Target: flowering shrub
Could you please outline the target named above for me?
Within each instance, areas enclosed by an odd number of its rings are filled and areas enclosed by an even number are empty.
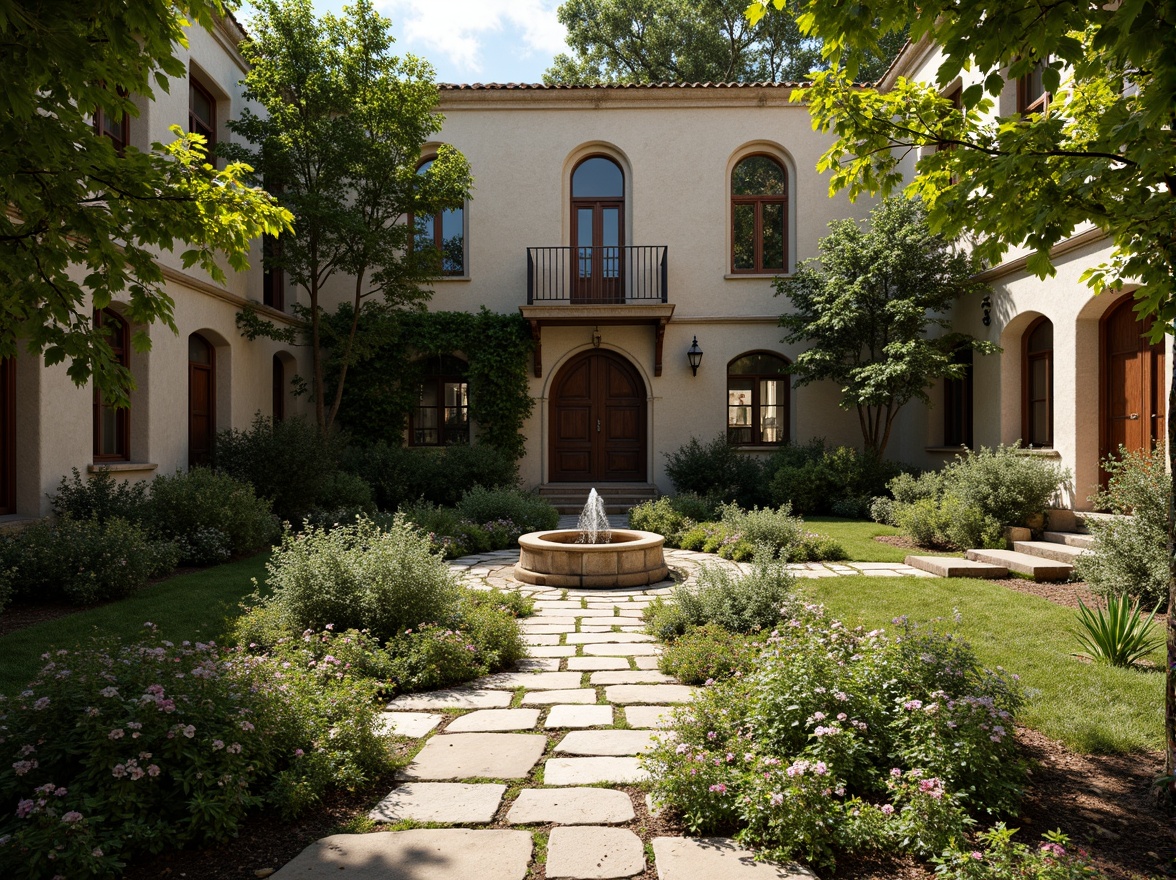
[[[937,875],[952,880],[1084,880],[1098,880],[1106,876],[1091,865],[1085,850],[1072,845],[1068,837],[1059,831],[1045,833],[1043,842],[1035,847],[1012,840],[1017,831],[999,823],[993,829],[977,834],[977,847],[954,847],[932,860],[937,867]]]
[[[684,549],[715,553],[724,558],[740,561],[751,559],[759,546],[767,546],[794,562],[846,559],[845,551],[835,539],[807,531],[802,519],[792,516],[787,504],[778,509],[766,508],[746,511],[734,505],[722,505],[720,522],[699,523],[686,522],[676,536],[677,545]]]
[[[39,521],[13,535],[0,537],[0,569],[8,570],[18,596],[65,600],[79,605],[123,597],[145,586],[149,579],[170,572],[178,562],[178,550],[174,543],[152,537],[140,526],[121,518],[76,520],[67,516],[53,521]]]
[[[687,684],[711,684],[714,680],[734,675],[741,676],[750,670],[762,647],[764,637],[734,633],[716,624],[707,624],[690,630],[667,646],[659,662],[659,670]]]
[[[463,519],[477,523],[489,523],[504,521],[514,524],[522,530],[520,534],[525,532],[554,529],[558,523],[559,514],[551,504],[534,494],[506,488],[493,489],[476,486],[466,492],[457,505],[457,512]]]
[[[115,649],[100,647],[49,654],[39,676],[18,697],[0,703],[0,873],[11,878],[113,877],[129,855],[233,836],[244,813],[267,800],[291,813],[303,808],[329,785],[355,785],[387,765],[387,751],[372,730],[374,687],[351,673],[344,660],[324,661],[323,653],[343,657],[354,635],[307,637],[272,654],[256,656],[203,643],[176,645],[161,638],[150,625],[144,640]]]
[[[837,852],[876,849],[934,855],[963,833],[973,814],[1007,812],[1017,803],[1023,774],[1012,737],[1013,715],[1020,701],[1016,684],[980,667],[970,649],[955,638],[911,626],[901,619],[899,635],[850,629],[808,605],[774,631],[744,673],[713,682],[674,717],[675,739],[659,744],[644,760],[654,782],[654,798],[679,810],[691,832],[706,833],[738,825],[738,838],[774,857],[831,865]]]

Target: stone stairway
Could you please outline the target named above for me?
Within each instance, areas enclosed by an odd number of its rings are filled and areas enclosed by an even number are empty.
[[[1060,581],[1069,579],[1073,573],[1074,560],[1086,552],[1093,542],[1092,536],[1083,532],[1071,531],[1048,531],[1043,534],[1043,540],[1015,540],[1021,535],[1014,535],[1011,549],[971,549],[966,552],[965,558],[911,555],[905,559],[907,565],[944,577],[1002,578],[1014,572],[1039,581]]]
[[[595,488],[603,500],[607,514],[626,514],[631,507],[644,502],[655,500],[659,494],[656,485],[649,483],[625,482],[618,483],[603,482],[599,483],[549,483],[539,486],[539,495],[554,506],[562,514],[578,514],[582,511],[591,489]]]

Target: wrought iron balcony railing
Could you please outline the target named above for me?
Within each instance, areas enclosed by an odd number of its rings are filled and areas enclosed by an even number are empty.
[[[582,305],[613,304],[651,304],[668,302],[667,289],[667,248],[663,246],[600,246],[586,247],[559,246],[527,248],[527,305],[561,304]]]

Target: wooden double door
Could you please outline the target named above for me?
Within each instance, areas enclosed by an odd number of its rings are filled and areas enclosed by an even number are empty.
[[[621,356],[608,351],[590,351],[577,356],[564,365],[554,379],[550,405],[550,482],[610,481],[643,482],[647,480],[646,413],[647,401],[643,381],[635,368]]]
[[[1110,455],[1117,455],[1120,447],[1133,451],[1152,449],[1155,443],[1164,441],[1166,434],[1166,386],[1165,347],[1163,342],[1150,343],[1146,337],[1153,320],[1139,321],[1132,307],[1133,299],[1127,295],[1104,318],[1102,324],[1103,385],[1100,460]],[[1105,486],[1106,476],[1104,471],[1100,476]]]

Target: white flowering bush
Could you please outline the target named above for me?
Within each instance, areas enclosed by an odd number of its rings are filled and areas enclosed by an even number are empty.
[[[151,625],[144,640],[120,647],[100,646],[45,655],[46,664],[26,690],[0,704],[0,877],[29,879],[115,877],[129,856],[234,836],[245,812],[267,801],[290,813],[306,807],[331,785],[359,785],[387,766],[387,750],[373,730],[375,686],[370,680],[355,676],[344,656],[364,652],[356,634],[318,636],[312,633],[264,656],[202,643],[176,645],[162,638]]]
[[[760,655],[727,678],[711,683],[674,717],[673,737],[645,757],[657,801],[678,810],[692,833],[708,833],[738,827],[738,839],[775,857],[831,866],[838,852],[885,850],[930,857],[961,836],[977,814],[1003,814],[1016,806],[1024,773],[1012,736],[1014,714],[1021,701],[1014,680],[982,668],[966,643],[898,620],[898,634],[849,629],[814,606],[804,606],[767,638]]]

